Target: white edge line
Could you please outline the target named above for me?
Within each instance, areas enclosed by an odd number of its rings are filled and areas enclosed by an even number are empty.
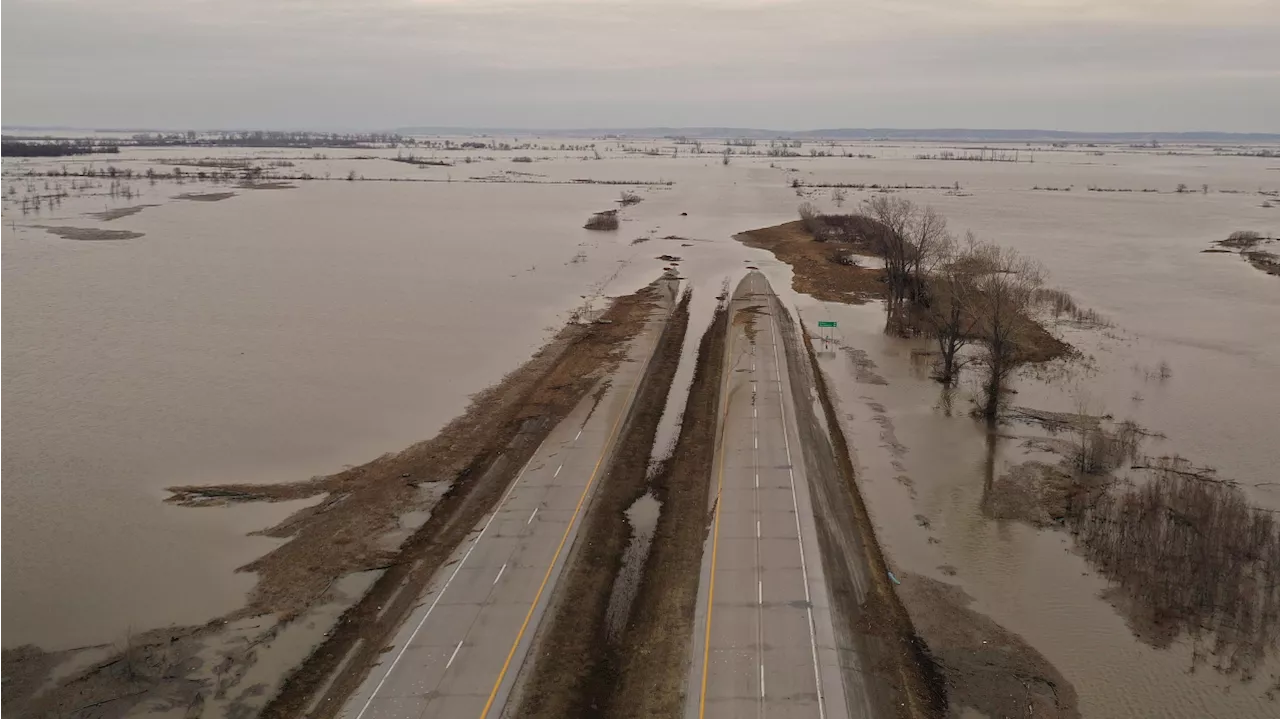
[[[825,719],[825,710],[820,669],[816,644],[816,635],[803,542],[803,536],[794,479],[794,469],[791,457],[786,419],[785,405],[780,377],[780,367],[781,363],[778,353],[776,329],[776,321],[771,319],[770,327],[775,359],[775,369],[779,374],[779,400],[783,430],[784,446],[786,450],[797,535],[800,554],[811,648],[820,719]],[[763,695],[763,674],[762,676],[762,697]]]
[[[543,443],[540,443],[506,492],[485,524],[434,599],[426,612],[397,654],[357,715],[355,719],[361,719],[410,645],[425,623],[454,579],[457,575],[476,546],[487,530],[505,502],[523,477],[531,462],[541,449]]]

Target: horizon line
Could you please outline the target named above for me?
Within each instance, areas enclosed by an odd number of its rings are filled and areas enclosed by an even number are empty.
[[[1192,130],[1069,130],[1034,128],[936,127],[831,127],[804,129],[779,129],[742,126],[712,125],[643,125],[621,126],[537,127],[455,124],[423,125],[407,124],[389,128],[373,129],[338,128],[328,129],[292,127],[254,127],[200,128],[198,132],[321,132],[406,134],[413,132],[519,133],[524,134],[552,133],[561,134],[584,133],[588,134],[685,133],[724,133],[725,138],[752,134],[780,138],[795,135],[822,137],[826,134],[896,135],[893,139],[926,139],[929,134],[960,136],[969,133],[998,137],[1003,134],[1023,139],[1036,136],[1069,138],[1112,137],[1138,138],[1163,136],[1168,137],[1202,136],[1266,138],[1280,140],[1280,131],[1231,131],[1204,129]],[[100,133],[185,132],[196,128],[162,128],[96,127],[73,125],[16,124],[0,124],[0,131],[76,131]]]

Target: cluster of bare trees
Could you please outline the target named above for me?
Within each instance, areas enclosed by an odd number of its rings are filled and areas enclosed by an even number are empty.
[[[883,195],[865,201],[856,215],[820,215],[807,203],[800,208],[801,218],[817,239],[861,241],[873,252],[883,258],[887,311],[886,331],[903,335],[923,333],[933,338],[937,346],[936,379],[946,384],[954,383],[967,360],[962,350],[971,344],[981,345],[975,358],[984,368],[980,406],[981,413],[990,419],[996,417],[1004,388],[1020,362],[1029,329],[1035,326],[1028,317],[1044,278],[1040,265],[1009,248],[978,240],[970,233],[958,241],[948,229],[946,218],[930,206],[920,206],[905,198]]]
[[[937,379],[948,384],[955,380],[964,362],[960,350],[975,340],[983,347],[978,357],[985,370],[980,408],[989,419],[997,414],[1002,391],[1016,367],[1028,322],[1027,315],[1044,274],[1036,263],[1011,249],[978,240],[970,233],[959,243],[948,230],[946,218],[929,206],[922,207],[904,198],[881,195],[866,202],[862,211],[880,225],[888,301],[888,329],[897,333],[922,332],[934,338],[938,351]]]
[[[1217,670],[1249,680],[1280,642],[1280,525],[1272,512],[1251,507],[1239,487],[1177,457],[1163,457],[1148,466],[1149,481],[1125,485],[1122,491],[1106,492],[1073,509],[1069,522],[1086,558],[1132,600],[1123,604],[1135,625],[1147,630],[1140,634],[1157,646],[1165,646],[1182,635],[1189,637],[1198,661],[1211,654]]]
[[[881,195],[864,202],[863,213],[873,219],[879,227],[880,247],[885,266],[885,277],[888,293],[888,327],[895,332],[904,333],[911,327],[907,315],[908,303],[923,304],[928,300],[927,277],[939,263],[947,257],[950,245],[954,244],[947,228],[946,219],[931,207],[921,207],[906,199],[887,195]]]

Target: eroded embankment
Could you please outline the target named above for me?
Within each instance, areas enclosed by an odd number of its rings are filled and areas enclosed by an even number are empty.
[[[662,504],[653,541],[627,625],[610,649],[610,658],[588,684],[589,714],[611,717],[676,717],[683,712],[683,691],[693,632],[702,555],[710,519],[708,508],[727,326],[727,312],[723,303],[716,311],[698,346],[698,355],[675,449],[654,474],[649,489]]]
[[[795,405],[797,428],[802,437],[825,576],[829,584],[836,634],[842,645],[856,647],[868,706],[879,716],[898,716],[910,719],[945,716],[946,708],[945,687],[924,642],[919,638],[903,605],[891,586],[886,562],[874,533],[874,527],[858,489],[851,455],[808,334],[798,331],[789,313],[774,296],[773,305],[784,344]],[[857,696],[849,674],[853,668],[845,665],[846,696]],[[820,420],[813,405],[803,400],[815,391],[824,417]]]
[[[323,499],[261,533],[290,540],[241,570],[256,572],[259,579],[244,609],[197,627],[166,628],[131,636],[126,645],[49,684],[47,672],[24,683],[29,692],[6,683],[4,714],[60,717],[92,706],[102,717],[172,710],[281,717],[332,715],[362,679],[435,572],[497,500],[541,440],[624,358],[629,342],[643,329],[658,296],[655,285],[616,300],[597,323],[568,325],[529,361],[475,398],[469,408],[432,439],[331,476],[282,485],[231,484],[209,487],[175,487],[170,502],[190,506],[214,506],[243,501],[282,501],[323,495]],[[308,641],[319,644],[299,666],[296,658],[273,665],[279,635],[312,624]],[[345,576],[382,569],[382,573],[354,604],[339,591]],[[5,651],[5,677],[41,660],[43,652]],[[395,548],[387,545],[401,531],[402,516],[430,511],[430,517]],[[336,622],[334,602],[347,603]],[[328,683],[341,664],[340,677]]]
[[[648,465],[653,442],[680,359],[688,323],[691,291],[686,290],[660,337],[607,470],[593,498],[567,570],[556,591],[553,613],[539,630],[532,656],[537,656],[522,689],[518,717],[547,717],[584,716],[595,712],[598,692],[611,680],[618,660],[611,641],[608,614],[614,586],[620,580],[625,550],[634,533],[626,512],[648,489]]]

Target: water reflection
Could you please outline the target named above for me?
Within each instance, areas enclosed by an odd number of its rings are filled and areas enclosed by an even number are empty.
[[[1192,641],[1196,662],[1210,662],[1215,669],[1248,681],[1280,640],[1280,528],[1273,513],[1250,506],[1237,486],[1178,458],[1165,457],[1146,465],[1140,482],[1123,484],[1115,491],[1102,493],[1070,513],[1069,526],[1086,558],[1116,586],[1113,595],[1137,636],[1156,647],[1166,647],[1183,635]]]

